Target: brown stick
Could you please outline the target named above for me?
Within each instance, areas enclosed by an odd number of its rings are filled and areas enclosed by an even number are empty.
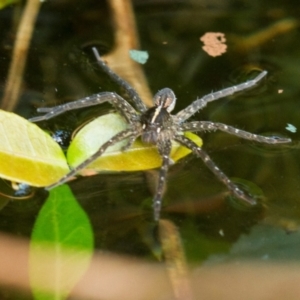
[[[20,93],[20,89],[22,82],[23,74],[26,63],[28,49],[31,39],[34,26],[39,9],[41,4],[41,0],[28,0],[23,14],[21,19],[16,38],[13,51],[13,56],[9,71],[8,77],[4,93],[4,96],[2,100],[1,107],[3,110],[12,111],[16,107]]]
[[[110,0],[109,2],[112,12],[112,16],[114,23],[115,31],[115,45],[113,51],[104,57],[110,67],[120,76],[130,83],[136,90],[147,106],[152,106],[152,97],[143,69],[141,65],[132,60],[129,55],[129,50],[135,49],[139,49],[139,41],[135,21],[134,13],[131,2],[130,0],[126,1],[122,0]]]

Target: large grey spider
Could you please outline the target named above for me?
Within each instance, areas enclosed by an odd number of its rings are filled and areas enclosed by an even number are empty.
[[[159,221],[163,193],[168,169],[171,162],[170,156],[171,146],[171,141],[174,140],[186,147],[203,160],[206,165],[227,187],[236,197],[252,205],[256,204],[256,200],[245,193],[236,185],[218,168],[205,151],[184,135],[185,131],[195,132],[220,130],[248,140],[253,140],[258,142],[271,144],[286,143],[292,141],[288,138],[272,137],[267,137],[255,134],[245,131],[220,123],[216,123],[208,121],[199,121],[185,122],[199,110],[205,107],[208,103],[235,93],[252,87],[258,83],[262,78],[266,76],[267,72],[263,71],[255,78],[246,82],[215,92],[208,94],[201,98],[196,100],[175,115],[171,115],[171,111],[175,108],[176,98],[174,93],[170,88],[165,88],[157,92],[153,99],[153,106],[149,108],[146,107],[135,90],[125,81],[113,72],[102,60],[96,48],[92,48],[98,64],[107,75],[125,89],[132,103],[136,109],[119,95],[113,92],[103,92],[89,96],[79,100],[50,108],[39,108],[38,112],[46,113],[45,115],[32,118],[29,121],[36,122],[52,118],[67,111],[100,104],[106,102],[110,102],[125,119],[128,123],[128,128],[118,133],[105,143],[91,156],[71,171],[57,182],[47,187],[48,190],[64,183],[78,172],[83,169],[99,157],[111,146],[123,140],[127,139],[127,143],[123,150],[129,149],[134,141],[139,137],[146,143],[155,144],[162,159],[162,164],[160,168],[158,183],[153,201],[154,211],[154,219]]]

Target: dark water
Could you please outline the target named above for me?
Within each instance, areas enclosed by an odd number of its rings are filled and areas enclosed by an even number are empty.
[[[190,0],[186,1],[133,1],[142,50],[148,50],[150,58],[144,67],[150,87],[153,92],[164,87],[172,87],[177,97],[177,111],[203,95],[248,80],[259,70],[268,70],[268,76],[258,87],[250,91],[214,102],[195,116],[196,120],[208,120],[225,123],[258,134],[272,134],[290,137],[293,141],[290,145],[268,146],[242,140],[220,132],[203,134],[204,148],[221,169],[243,187],[261,196],[261,206],[247,209],[236,200],[230,201],[226,195],[226,189],[204,165],[200,159],[190,156],[171,168],[164,203],[163,216],[172,219],[181,232],[187,253],[187,260],[201,262],[217,252],[226,253],[242,234],[250,232],[252,227],[264,223],[287,231],[298,230],[300,211],[300,168],[299,131],[293,133],[285,129],[288,123],[300,129],[300,121],[298,115],[300,90],[299,85],[300,55],[298,22],[300,15],[298,2],[294,1],[205,1]],[[15,112],[27,118],[34,115],[36,105],[44,101],[53,105],[64,101],[75,100],[98,91],[113,90],[112,84],[105,78],[91,78],[89,71],[90,65],[80,50],[86,45],[96,43],[104,53],[113,48],[114,38],[110,13],[105,1],[47,1],[42,6],[29,53],[21,98]],[[151,202],[151,172],[128,173],[103,175],[80,179],[71,184],[73,191],[88,214],[94,227],[96,248],[152,259],[156,241],[153,229]],[[28,237],[36,215],[45,198],[43,193],[39,192],[38,197],[30,202],[11,202],[1,210],[0,230]],[[13,6],[0,11],[1,41],[0,50],[1,84],[4,88],[13,42]],[[227,39],[227,53],[213,58],[203,51],[199,38],[206,32],[223,32]],[[70,131],[77,126],[86,112],[69,114],[43,125],[49,129],[66,128]],[[285,24],[292,24],[288,30],[278,30]],[[252,46],[243,46],[252,36]],[[196,245],[206,245],[199,250]]]

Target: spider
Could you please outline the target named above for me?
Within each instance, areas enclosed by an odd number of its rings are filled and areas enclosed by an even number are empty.
[[[67,111],[100,104],[107,102],[111,103],[120,114],[124,117],[129,127],[118,133],[105,143],[92,155],[55,183],[45,188],[49,190],[64,183],[77,173],[99,157],[111,146],[123,140],[127,140],[125,147],[121,150],[125,151],[130,148],[135,140],[140,136],[144,143],[155,144],[162,160],[159,175],[158,182],[153,200],[154,220],[159,221],[163,194],[165,186],[168,169],[173,160],[170,159],[171,145],[171,141],[173,140],[190,149],[194,154],[202,159],[205,164],[228,189],[233,195],[251,205],[256,205],[256,200],[244,192],[227,177],[224,172],[220,170],[205,151],[191,140],[183,135],[187,131],[193,132],[214,131],[219,130],[237,136],[241,138],[258,142],[272,144],[287,143],[292,141],[288,138],[262,136],[238,129],[228,125],[207,121],[195,121],[187,122],[188,119],[201,109],[203,109],[208,103],[254,86],[267,75],[267,71],[262,71],[253,79],[243,83],[211,93],[195,101],[174,115],[171,114],[176,104],[176,97],[173,91],[169,88],[164,88],[158,91],[153,98],[153,107],[147,108],[135,90],[108,67],[101,58],[96,48],[91,48],[100,67],[109,77],[120,85],[127,93],[129,98],[136,109],[128,102],[119,95],[113,92],[103,92],[86,97],[79,100],[53,107],[38,108],[38,112],[45,113],[44,115],[31,118],[30,121],[36,122],[50,119]]]

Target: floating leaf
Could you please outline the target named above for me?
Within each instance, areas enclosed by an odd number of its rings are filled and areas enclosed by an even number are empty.
[[[33,186],[46,186],[56,181],[69,172],[69,168],[62,150],[56,142],[47,134],[41,130],[38,126],[15,114],[0,110],[0,171],[0,177],[14,181],[26,183]]]
[[[65,299],[74,286],[78,281],[86,270],[89,264],[93,249],[93,232],[88,218],[83,210],[77,202],[68,186],[63,185],[51,190],[50,195],[40,212],[34,226],[30,246],[30,276],[33,293],[36,299],[40,300],[55,299]]]
[[[126,145],[126,141],[123,141],[113,146],[109,147],[105,153],[93,163],[86,168],[95,171],[134,171],[151,169],[159,167],[161,164],[161,158],[155,145],[145,144],[138,139],[126,152],[122,152],[122,146]],[[91,122],[82,129],[78,133],[72,142],[68,150],[67,156],[69,164],[73,167],[78,165],[97,151],[101,145],[109,140],[113,136],[127,127],[127,124],[123,118],[117,114],[108,114],[98,118]],[[176,161],[190,153],[191,151],[177,143],[173,143],[171,155],[171,160]],[[189,133],[186,135],[201,147],[202,142],[201,138],[194,134]]]

